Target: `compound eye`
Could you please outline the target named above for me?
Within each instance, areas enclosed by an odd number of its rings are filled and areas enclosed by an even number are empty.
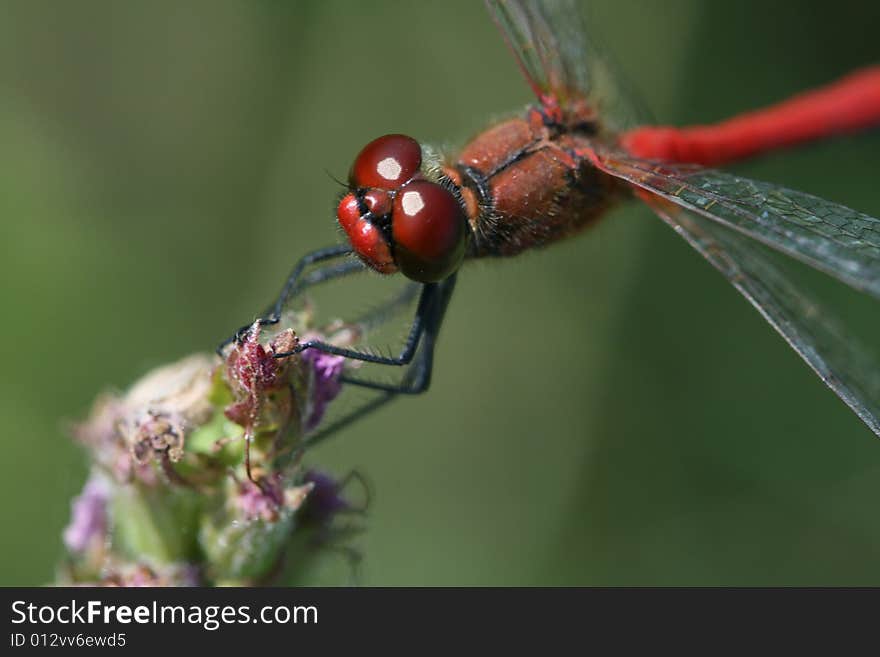
[[[361,215],[359,203],[355,195],[351,193],[342,198],[337,210],[338,222],[347,235],[354,251],[368,266],[380,273],[385,274],[395,273],[397,269],[392,257],[389,246],[381,230]]]
[[[463,210],[455,196],[451,192],[437,184],[426,181],[415,181],[400,189],[394,201],[392,216],[392,232],[397,266],[410,279],[425,283],[443,280],[459,267],[464,256],[466,244],[466,222]]]
[[[411,179],[418,171],[421,164],[422,155],[419,143],[410,137],[398,134],[389,134],[374,140],[365,146],[356,158],[349,177],[352,185],[361,188],[374,188],[388,190],[396,189]]]

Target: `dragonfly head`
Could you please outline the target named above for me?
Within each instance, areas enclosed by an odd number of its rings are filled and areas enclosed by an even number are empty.
[[[431,174],[423,164],[422,148],[417,141],[405,135],[389,134],[374,140],[365,146],[357,156],[349,176],[349,191],[342,198],[337,209],[337,219],[357,255],[369,266],[380,273],[389,274],[399,271],[412,280],[425,283],[442,280],[459,268],[465,253],[468,231],[465,213],[458,194],[451,183]]]

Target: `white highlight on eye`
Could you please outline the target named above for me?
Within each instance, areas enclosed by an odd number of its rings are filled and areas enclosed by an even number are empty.
[[[405,213],[410,216],[414,216],[426,206],[420,192],[409,191],[404,193],[402,197],[402,206]]]
[[[392,181],[397,180],[400,176],[402,168],[398,161],[393,157],[387,157],[379,162],[377,166],[377,172],[384,178]]]

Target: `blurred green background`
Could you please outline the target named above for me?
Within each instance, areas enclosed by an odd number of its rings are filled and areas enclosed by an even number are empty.
[[[460,142],[497,115],[530,102],[529,93],[498,34],[478,2],[235,2],[224,0],[136,2],[3,0],[0,5],[0,243],[2,475],[0,479],[0,585],[50,582],[71,499],[85,479],[84,457],[65,435],[65,423],[84,416],[97,392],[127,385],[151,367],[212,346],[269,301],[298,255],[338,239],[331,210],[337,189],[325,170],[343,177],[356,150],[376,135],[398,130],[437,144]],[[363,582],[376,585],[571,584],[880,584],[880,444],[714,271],[647,210],[633,205],[614,212],[589,235],[513,261],[473,265],[464,270],[441,337],[433,389],[423,397],[398,401],[325,444],[310,460],[340,475],[356,465],[376,487],[368,531],[358,543],[365,555]],[[879,3],[742,0],[735,2],[595,0],[588,3],[593,28],[663,123],[706,122],[777,100],[878,59]],[[735,168],[744,175],[785,184],[879,215],[880,133],[826,143]],[[837,286],[823,285],[867,337],[876,334],[877,309]],[[344,583],[346,566],[329,557],[312,581]]]

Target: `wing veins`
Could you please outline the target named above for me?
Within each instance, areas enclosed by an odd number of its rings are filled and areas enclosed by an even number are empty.
[[[880,436],[880,371],[872,355],[843,329],[842,324],[827,312],[805,292],[783,276],[766,257],[748,247],[738,232],[676,206],[668,206],[645,199],[655,212],[711,264],[722,273],[734,287],[786,341],[800,357],[819,377],[876,435]]]
[[[679,175],[676,168],[664,165],[649,169],[621,154],[599,152],[596,162],[605,171],[727,228],[738,232],[824,272],[859,290],[880,298],[880,231],[880,220],[835,203],[792,190],[774,190],[767,184],[712,170],[688,167]],[[694,184],[689,176],[706,176],[708,185],[713,184],[711,177],[719,183],[746,186],[752,193],[748,198],[734,198],[715,188]],[[830,220],[830,216],[845,216],[846,227]],[[684,192],[708,202],[702,204],[683,196]],[[818,204],[812,208],[802,202],[808,198]],[[860,226],[861,232],[853,232],[852,226]]]

